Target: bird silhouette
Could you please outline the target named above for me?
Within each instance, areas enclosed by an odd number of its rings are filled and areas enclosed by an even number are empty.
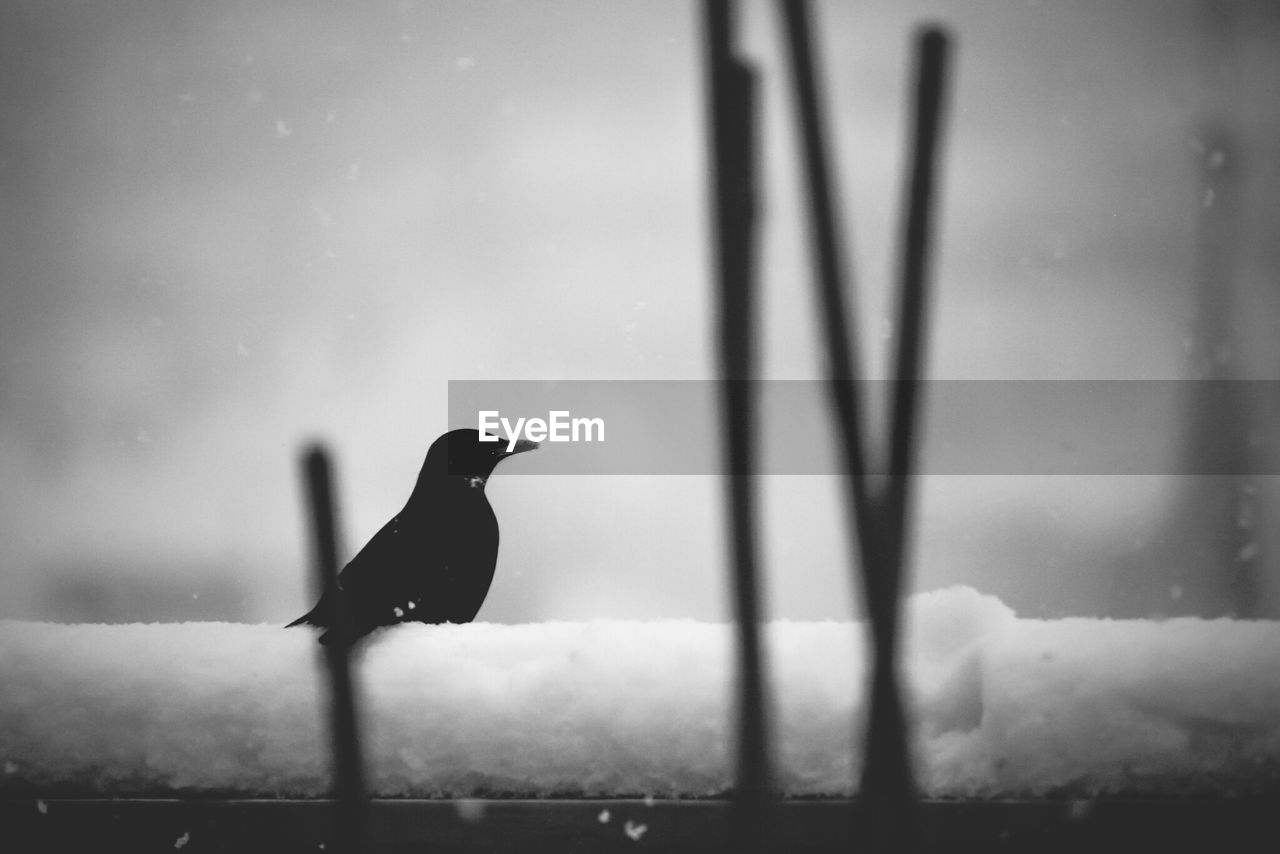
[[[464,623],[473,620],[486,597],[495,571],[499,540],[497,519],[483,489],[498,462],[509,456],[538,448],[535,442],[519,439],[509,451],[507,441],[488,433],[489,441],[482,441],[478,430],[462,429],[443,434],[430,447],[415,486],[404,508],[381,528],[339,574],[335,585],[326,591],[313,609],[287,626],[307,624],[327,629],[319,639],[327,645],[337,639],[336,607],[345,606],[349,644],[379,627],[412,621],[427,623]]]

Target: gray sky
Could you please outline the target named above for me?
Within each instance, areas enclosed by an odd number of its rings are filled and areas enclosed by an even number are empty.
[[[700,379],[712,377],[698,22],[692,3],[613,2],[177,3],[14,2],[0,13],[0,481],[0,616],[66,616],[76,583],[162,592],[155,606],[166,619],[186,613],[163,597],[205,596],[190,615],[285,620],[308,600],[296,464],[298,444],[319,435],[338,451],[347,543],[356,548],[403,502],[430,441],[446,428],[448,379]],[[840,3],[818,5],[846,217],[861,291],[865,354],[876,372],[890,335],[883,289],[893,270],[910,28],[922,18],[948,20],[960,40],[947,143],[930,372],[943,378],[1177,378],[1197,345],[1190,287],[1201,195],[1195,166],[1209,121],[1231,129],[1243,191],[1233,287],[1239,374],[1275,379],[1280,176],[1275,80],[1280,79],[1280,17],[1271,3],[1133,2]],[[499,477],[489,487],[505,531],[498,578],[482,618],[510,621],[565,616],[723,616],[720,483],[704,478]],[[1161,513],[1163,486],[1149,481],[939,480],[927,487],[917,587],[968,581],[1028,612],[1106,612],[1107,571],[1080,542],[1133,537]],[[776,379],[820,376],[772,8],[748,4],[744,41],[766,74],[765,374]],[[783,617],[843,617],[849,606],[836,494],[828,478],[772,479],[765,490],[773,609]],[[1026,515],[1045,555],[1009,548]],[[1233,9],[1232,24],[1212,26],[1214,7]]]

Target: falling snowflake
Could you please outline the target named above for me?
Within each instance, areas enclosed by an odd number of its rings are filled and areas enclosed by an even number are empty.
[[[638,842],[647,830],[647,825],[638,823],[631,821],[627,821],[624,826],[624,831],[631,840]]]
[[[404,616],[404,610],[397,606],[393,608],[394,617],[401,618]]]
[[[190,832],[186,832],[181,836],[176,839],[173,845],[174,849],[182,849],[190,840]]]
[[[610,820],[610,813],[608,809],[602,809],[597,818],[600,824],[607,824]]]

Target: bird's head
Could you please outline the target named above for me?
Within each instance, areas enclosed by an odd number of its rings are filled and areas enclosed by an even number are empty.
[[[539,443],[519,438],[512,446],[506,439],[472,429],[457,429],[438,437],[429,449],[423,472],[430,470],[434,473],[479,480],[473,484],[481,487],[500,461],[510,456],[539,448]]]

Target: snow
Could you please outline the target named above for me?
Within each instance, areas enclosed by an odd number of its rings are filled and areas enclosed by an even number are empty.
[[[1021,620],[998,600],[964,587],[919,595],[910,602],[907,673],[914,702],[919,778],[927,796],[1001,798],[1127,794],[1247,793],[1276,787],[1280,769],[1280,623],[1267,620]],[[376,634],[359,658],[370,787],[380,796],[457,797],[573,795],[691,797],[723,794],[731,784],[731,631],[726,625],[669,620],[403,626]],[[220,623],[75,625],[0,620],[0,791],[124,795],[205,792],[301,797],[326,794],[328,781],[319,647],[311,630]],[[767,627],[778,784],[792,796],[849,795],[858,771],[852,733],[861,713],[863,627],[851,623],[778,621]]]

